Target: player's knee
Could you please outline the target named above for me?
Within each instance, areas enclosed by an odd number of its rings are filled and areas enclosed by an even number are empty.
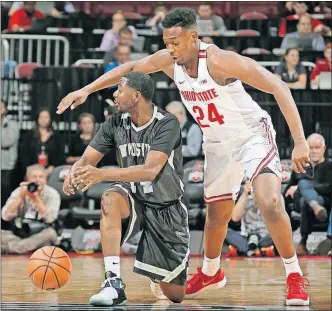
[[[212,207],[209,206],[207,209],[206,225],[210,227],[219,227],[223,225],[228,225],[228,223],[231,217],[232,213],[232,209],[224,209]]]
[[[284,209],[281,203],[281,195],[279,194],[272,194],[262,200],[260,208],[263,215],[265,219],[267,219],[271,221],[277,221],[281,216]]]
[[[117,210],[116,207],[117,206],[119,205],[119,201],[121,200],[121,194],[118,193],[114,191],[108,190],[103,193],[101,200],[102,211],[101,211],[103,216],[110,216],[111,213]]]
[[[168,298],[171,302],[176,303],[180,303],[184,300],[184,296],[186,295],[178,294],[171,294],[173,295],[169,295]]]

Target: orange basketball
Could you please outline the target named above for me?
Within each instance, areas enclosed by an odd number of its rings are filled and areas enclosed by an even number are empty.
[[[59,288],[63,286],[67,283],[70,278],[72,269],[71,261],[66,252],[59,248],[52,246],[46,246],[35,251],[30,258],[28,264],[28,273],[29,277],[35,286],[41,289],[46,290],[54,290]]]

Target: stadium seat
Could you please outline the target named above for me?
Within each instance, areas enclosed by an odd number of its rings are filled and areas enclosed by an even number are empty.
[[[88,209],[84,207],[74,207],[72,210],[72,215],[73,219],[88,222],[99,222],[100,218],[100,208],[96,209],[95,210],[96,203],[99,204],[101,200],[103,194],[106,190],[110,188],[110,186],[115,183],[113,182],[106,181],[94,185],[89,188],[86,193],[86,197],[89,201],[89,207]],[[112,166],[106,166],[102,168],[112,168]]]
[[[70,173],[71,165],[62,165],[55,168],[49,177],[48,181],[48,185],[52,187],[56,190],[57,190],[60,195],[61,199],[61,202],[68,207],[67,203],[72,202],[79,202],[83,200],[83,193],[80,191],[76,191],[75,194],[68,196],[64,194],[62,190],[65,176],[66,176]],[[62,205],[61,208],[63,207]]]
[[[236,32],[236,36],[241,37],[241,36],[248,37],[256,37],[260,36],[260,33],[258,31],[250,29],[241,29]]]
[[[245,12],[247,13],[244,13],[240,16],[240,20],[265,20],[269,18],[264,14],[259,12]]]
[[[34,69],[42,67],[42,65],[38,63],[32,62],[24,62],[26,63],[21,63],[17,65],[16,70],[16,78],[19,79],[24,78],[28,79],[32,77],[32,74]]]
[[[191,228],[202,229],[197,227],[201,218],[202,212],[205,206],[204,198],[203,183],[203,178],[204,162],[201,160],[192,160],[184,165],[184,175],[183,180],[185,187],[183,198],[184,202],[188,209],[189,224]]]
[[[246,49],[241,52],[244,55],[270,55],[271,53],[271,52],[265,49],[252,47]]]

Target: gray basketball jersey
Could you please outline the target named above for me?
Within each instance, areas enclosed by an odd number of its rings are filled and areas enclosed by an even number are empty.
[[[113,148],[117,148],[118,159],[120,168],[126,168],[135,165],[143,165],[150,150],[162,151],[168,155],[168,160],[163,168],[153,181],[131,182],[126,183],[126,185],[136,199],[143,204],[155,207],[164,207],[178,200],[183,195],[183,186],[182,179],[183,175],[182,160],[181,129],[177,118],[171,114],[162,110],[154,105],[153,117],[143,126],[138,127],[133,124],[129,113],[115,113],[109,120],[105,121],[98,132],[90,143],[91,147],[104,154],[108,153]]]

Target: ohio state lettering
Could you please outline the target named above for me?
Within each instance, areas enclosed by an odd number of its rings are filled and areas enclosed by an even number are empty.
[[[202,102],[209,101],[219,96],[214,88],[209,90],[201,92],[187,91],[181,91],[180,90],[181,94],[186,101],[196,102],[198,101]]]

